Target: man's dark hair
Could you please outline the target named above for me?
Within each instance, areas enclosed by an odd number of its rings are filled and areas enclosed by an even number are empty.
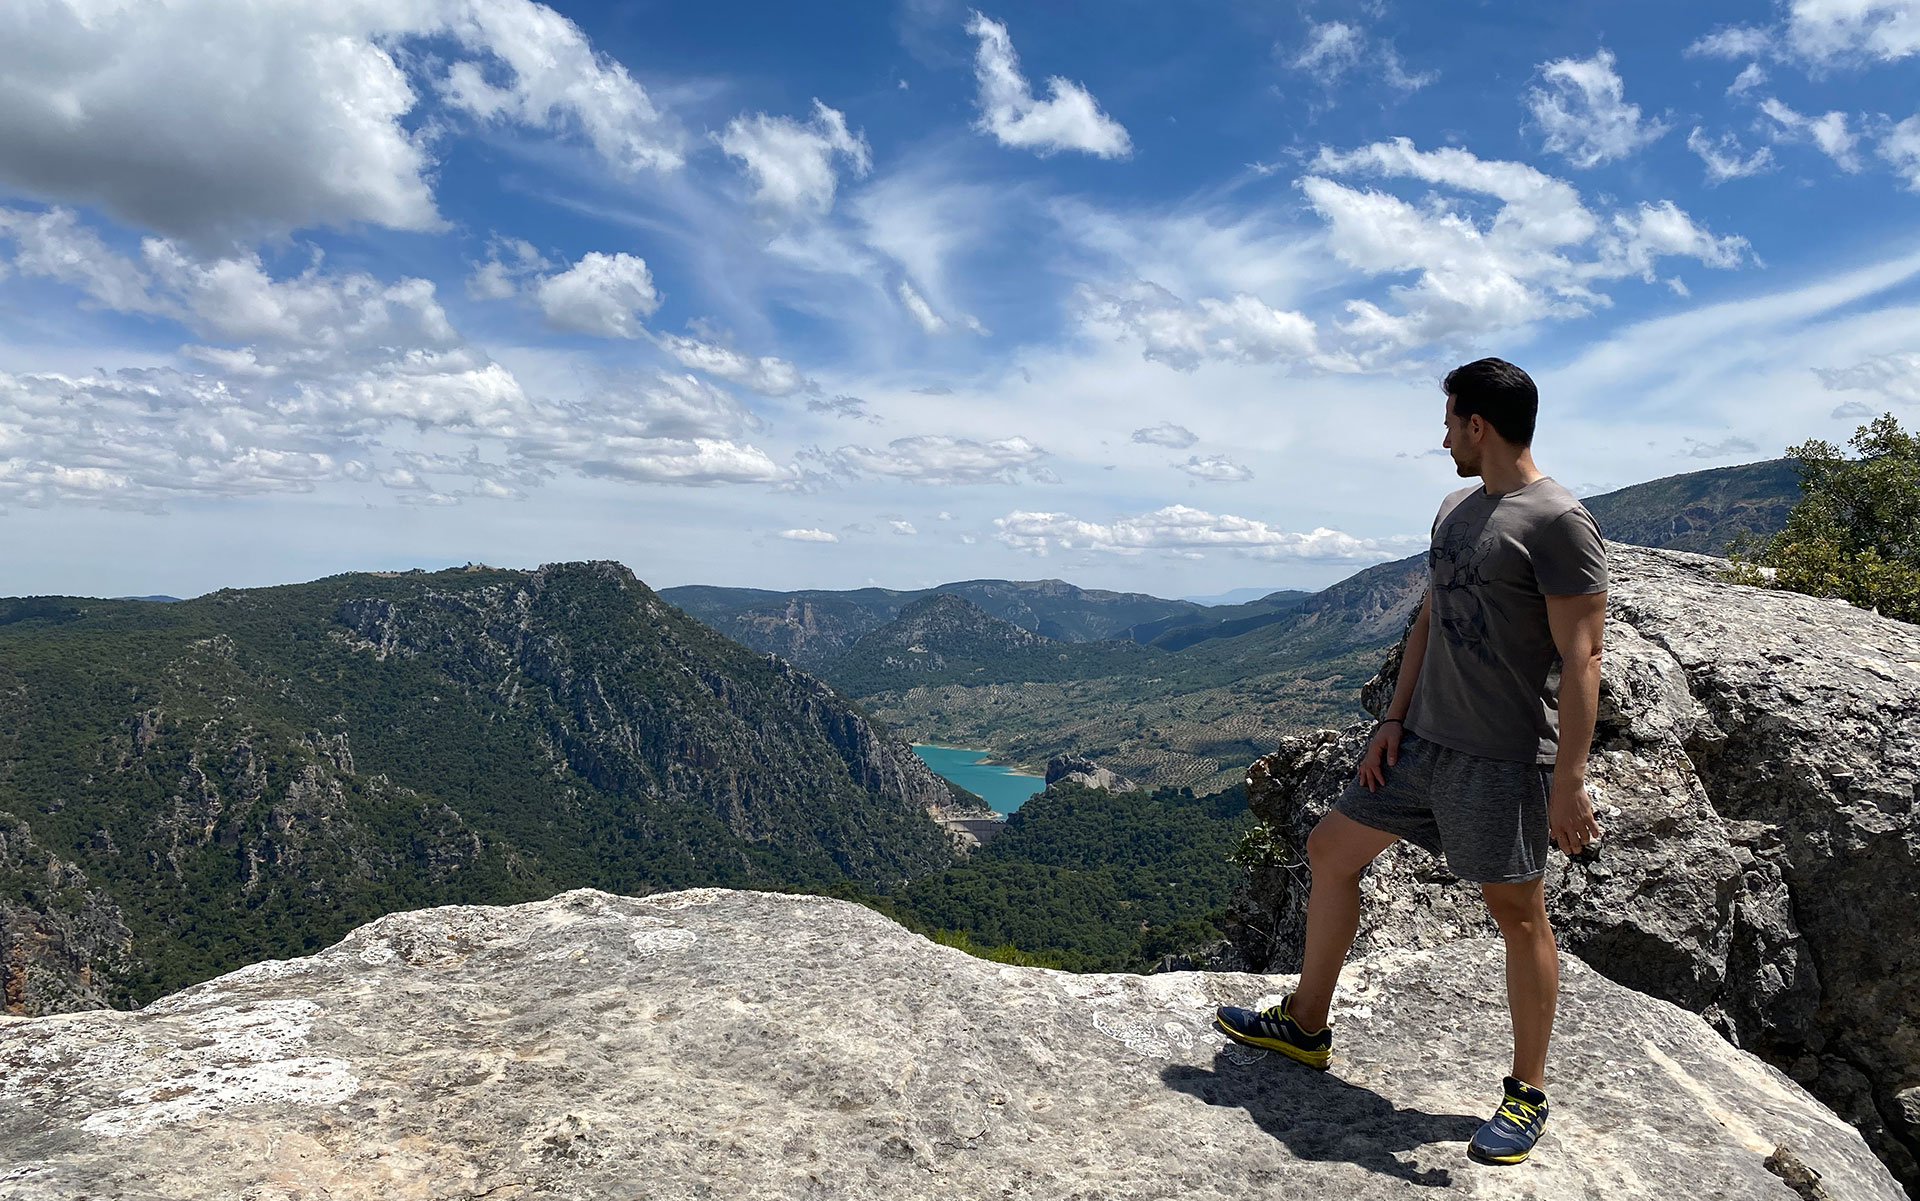
[[[1502,359],[1489,357],[1454,368],[1444,379],[1443,390],[1453,401],[1454,412],[1463,421],[1477,414],[1487,421],[1502,438],[1518,447],[1529,447],[1535,430],[1538,407],[1538,393],[1535,383],[1524,370]]]

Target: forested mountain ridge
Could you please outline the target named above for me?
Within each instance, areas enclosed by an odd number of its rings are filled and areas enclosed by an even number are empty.
[[[977,684],[1080,679],[1134,670],[1140,662],[1161,657],[1157,652],[1131,641],[1067,642],[1049,638],[987,613],[961,595],[938,593],[909,603],[895,620],[865,635],[823,672],[834,687],[851,696],[866,696],[896,687],[954,683]]]
[[[540,568],[343,576],[282,588],[224,591],[175,605],[44,597],[0,602],[0,973],[9,1009],[145,999],[244,962],[315,949],[376,914],[425,905],[526,900],[584,884],[636,893],[690,884],[893,886],[951,862],[950,837],[928,815],[952,805],[955,793],[901,743],[808,674],[731,642],[667,605],[617,563],[580,563]]]
[[[1780,459],[1679,474],[1584,499],[1584,503],[1607,538],[1632,545],[1724,556],[1732,542],[1744,535],[1767,536],[1780,530],[1801,493],[1794,459]]]
[[[870,588],[844,591],[810,590],[787,592],[696,585],[663,589],[660,597],[751,648],[778,655],[814,671],[847,653],[860,638],[898,618],[907,605],[941,593],[961,597],[991,616],[1057,641],[1082,642],[1124,637],[1132,627],[1169,618],[1207,614],[1206,606],[1140,594],[1081,588],[1058,580],[1018,581],[979,579],[914,590]]]

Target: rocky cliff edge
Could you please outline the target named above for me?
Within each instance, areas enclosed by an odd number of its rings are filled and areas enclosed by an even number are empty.
[[[1793,1201],[1797,1197],[1897,1201],[1899,1189],[1857,1134],[1784,1075],[1729,1045],[1695,1014],[1634,994],[1569,958],[1556,1045],[1554,1119],[1532,1162],[1504,1170],[1470,1164],[1463,1143],[1495,1103],[1508,1040],[1498,944],[1471,939],[1440,950],[1392,950],[1353,964],[1339,1008],[1335,1071],[1323,1075],[1224,1043],[1208,1026],[1215,1004],[1272,999],[1290,980],[1236,974],[1074,975],[993,964],[929,942],[858,906],[815,898],[701,889],[636,899],[583,890],[512,908],[444,908],[383,917],[312,958],[256,964],[133,1011],[0,1020],[0,1198],[511,1198],[1092,1198],[1405,1197],[1417,1185],[1496,1197]]]

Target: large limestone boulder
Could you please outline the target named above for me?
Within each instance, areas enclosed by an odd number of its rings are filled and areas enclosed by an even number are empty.
[[[996,965],[929,942],[856,905],[816,898],[702,890],[635,899],[582,890],[510,909],[450,908],[384,917],[311,959],[258,964],[133,1011],[0,1020],[0,1198],[390,1198],[399,1196],[533,1198],[1402,1198],[1416,1185],[1487,1197],[1794,1201],[1795,1196],[1898,1201],[1898,1187],[1855,1132],[1782,1074],[1729,1045],[1693,1014],[1634,994],[1569,959],[1556,1057],[1554,1120],[1533,1161],[1513,1169],[1471,1165],[1462,1144],[1494,1103],[1508,1045],[1499,949],[1487,941],[1383,954],[1356,965],[1337,1017],[1341,1045],[1330,1075],[1226,1045],[1208,1026],[1214,1005],[1271,998],[1288,980],[1236,974],[1078,975]]]
[[[1555,852],[1546,883],[1560,942],[1611,979],[1703,1014],[1725,1037],[1782,1067],[1852,1121],[1912,1188],[1920,1139],[1920,844],[1920,629],[1833,601],[1726,584],[1719,559],[1609,544],[1610,590],[1600,720],[1589,779],[1606,837],[1597,850],[1571,862]],[[1251,965],[1275,970],[1297,965],[1308,883],[1304,838],[1350,777],[1370,726],[1293,738],[1249,770],[1249,799],[1273,851],[1236,904],[1233,937]],[[1493,933],[1476,889],[1454,879],[1434,857],[1402,844],[1369,872],[1359,952],[1439,946],[1464,934]],[[1376,708],[1391,691],[1398,649],[1365,697]]]
[[[1139,787],[1134,781],[1099,764],[1088,757],[1070,754],[1052,756],[1045,771],[1045,783],[1049,787],[1061,782],[1116,792],[1135,792]]]

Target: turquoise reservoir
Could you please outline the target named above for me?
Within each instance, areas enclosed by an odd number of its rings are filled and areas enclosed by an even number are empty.
[[[1045,779],[986,762],[987,751],[922,744],[915,744],[912,749],[937,774],[979,796],[996,812],[1010,814],[1045,787]]]

